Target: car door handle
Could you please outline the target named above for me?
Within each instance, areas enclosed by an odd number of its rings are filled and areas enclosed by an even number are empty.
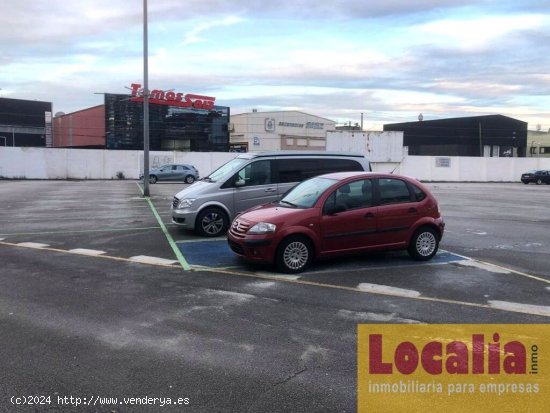
[[[375,216],[373,213],[369,212],[365,214],[364,217],[368,219],[372,219],[376,217]]]
[[[268,188],[264,190],[266,191],[264,192],[271,193],[276,192],[276,188]]]
[[[416,213],[418,212],[416,208],[412,207],[410,208],[409,208],[408,212],[411,213]]]

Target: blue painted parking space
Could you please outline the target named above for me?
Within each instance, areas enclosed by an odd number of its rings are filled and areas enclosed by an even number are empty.
[[[201,266],[214,268],[239,267],[245,270],[250,268],[245,261],[236,256],[230,249],[225,240],[217,240],[213,241],[203,241],[181,242],[176,243],[188,263],[192,266]],[[340,259],[330,261],[330,269],[335,270],[347,269],[389,267],[426,265],[426,262],[420,262],[412,260],[406,252],[397,251],[395,252],[388,252],[381,254],[370,254],[358,257],[338,258]],[[464,260],[465,258],[451,253],[447,251],[440,250],[436,256],[428,263],[432,265],[443,264]],[[318,269],[316,265],[310,269],[313,270]]]

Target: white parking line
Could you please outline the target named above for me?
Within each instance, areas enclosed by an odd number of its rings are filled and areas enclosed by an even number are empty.
[[[357,287],[359,290],[372,293],[384,294],[389,295],[403,297],[415,298],[420,296],[421,294],[420,292],[413,290],[404,289],[390,286],[374,284],[366,283],[360,283]]]
[[[476,268],[491,272],[505,274],[511,274],[510,270],[492,264],[479,262],[475,260],[467,259],[469,260],[457,261],[456,260],[455,264]]]
[[[157,265],[172,265],[178,262],[177,260],[170,260],[162,258],[142,255],[138,255],[140,256],[134,256],[129,258],[130,261],[134,261],[136,262]]]
[[[77,249],[73,249],[69,250],[69,252],[82,255],[86,255],[95,256],[105,254],[107,253],[105,251],[89,249],[79,248],[75,248]]]
[[[24,242],[16,244],[18,245],[18,246],[30,248],[39,248],[37,249],[49,247],[49,244],[38,243],[32,242]]]
[[[492,301],[488,301],[489,307],[496,308],[501,310],[526,313],[550,317],[550,306],[542,306],[510,302],[500,301],[494,300]]]

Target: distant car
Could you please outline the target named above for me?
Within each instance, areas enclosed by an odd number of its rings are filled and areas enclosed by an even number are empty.
[[[370,251],[406,249],[415,260],[429,260],[436,254],[445,226],[436,200],[426,187],[412,178],[391,174],[356,172],[341,172],[322,175],[300,183],[287,193],[280,201],[252,208],[239,215],[233,220],[228,233],[228,243],[233,252],[250,261],[275,264],[280,271],[296,274],[306,269],[314,259]]]
[[[159,181],[183,181],[188,184],[191,184],[199,178],[199,172],[193,165],[185,164],[167,164],[165,165],[151,169],[149,173],[149,182],[153,184]],[[143,179],[144,175],[142,174],[139,179]]]
[[[521,175],[521,180],[524,184],[535,183],[538,185],[545,184],[550,184],[550,171],[546,170],[531,170]]]

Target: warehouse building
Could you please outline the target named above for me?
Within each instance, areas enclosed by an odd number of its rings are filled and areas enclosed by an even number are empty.
[[[0,146],[39,147],[52,147],[52,103],[40,101],[5,98],[0,98]]]
[[[501,115],[480,116],[411,122],[387,124],[383,127],[383,131],[400,131],[404,132],[403,141],[404,146],[408,148],[408,155],[456,156],[515,157],[525,157],[527,141],[527,123]]]

